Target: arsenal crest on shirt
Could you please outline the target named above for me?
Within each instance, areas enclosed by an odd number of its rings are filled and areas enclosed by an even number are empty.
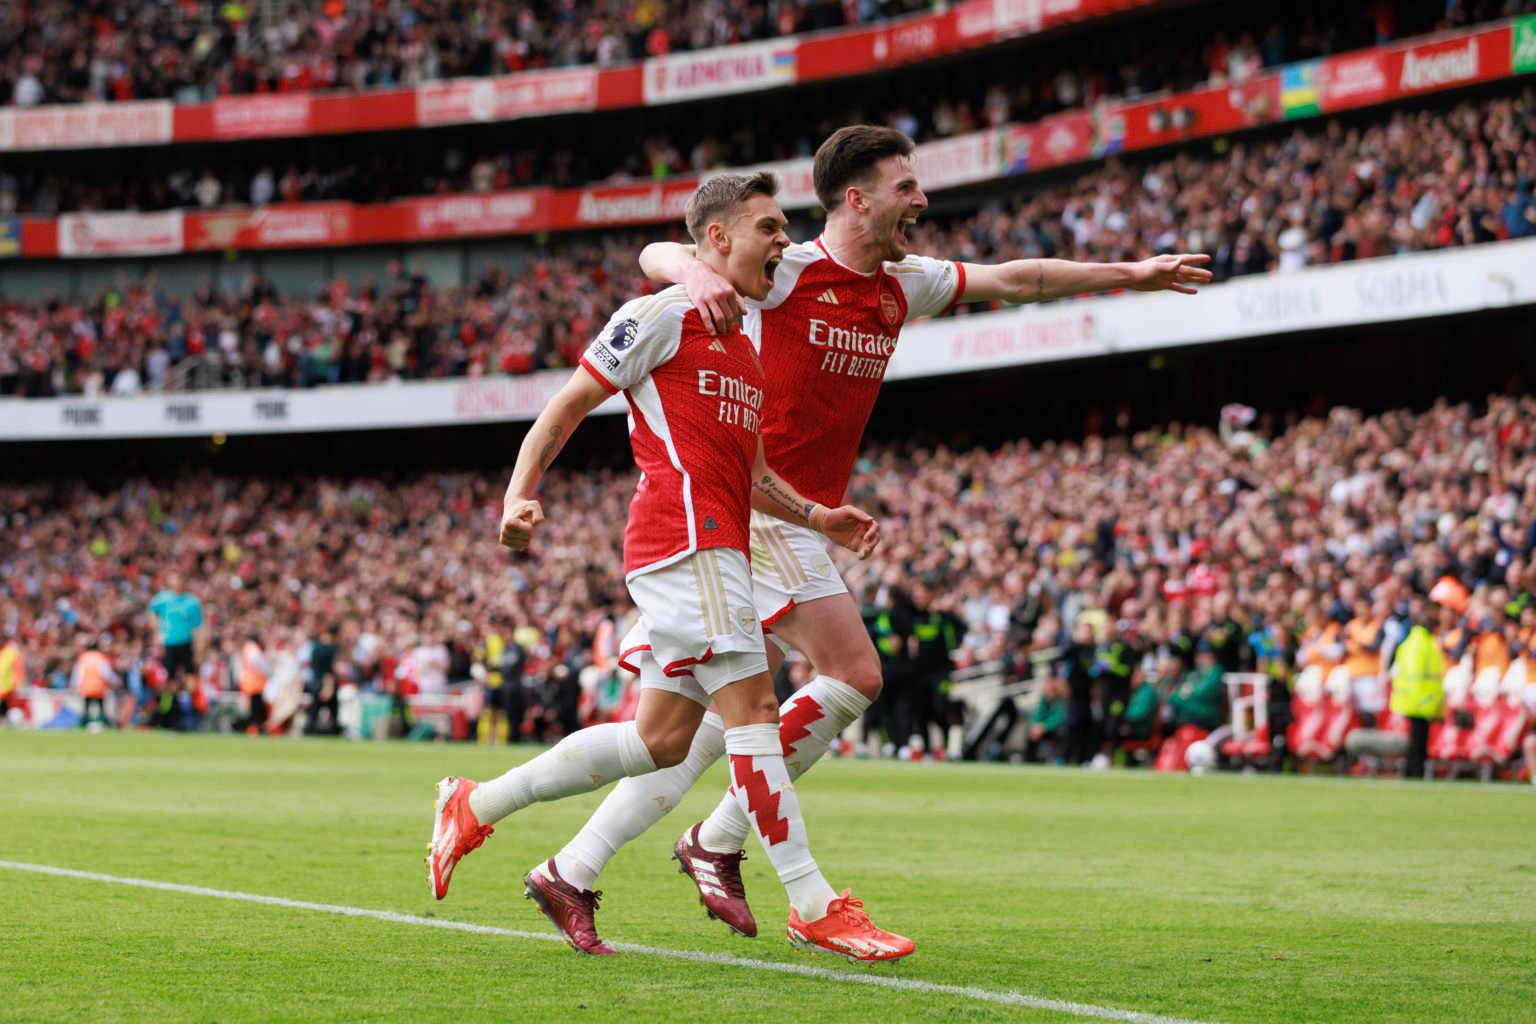
[[[880,305],[882,316],[889,327],[894,328],[899,325],[900,309],[898,301],[891,293],[882,291],[880,298]]]

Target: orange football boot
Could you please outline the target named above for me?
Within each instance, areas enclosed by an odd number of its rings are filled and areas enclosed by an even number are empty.
[[[795,910],[791,909],[787,929],[789,940],[796,949],[831,952],[854,962],[876,962],[894,960],[910,955],[914,950],[913,941],[878,928],[862,909],[863,904],[846,889],[830,903],[825,916],[809,922],[803,921]]]
[[[469,806],[469,796],[479,785],[471,780],[450,776],[438,782],[433,832],[426,861],[429,885],[438,901],[446,896],[453,871],[459,860],[480,846],[493,832],[493,827],[479,823]]]

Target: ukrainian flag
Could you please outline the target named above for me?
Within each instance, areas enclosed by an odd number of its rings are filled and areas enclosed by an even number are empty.
[[[1282,81],[1281,104],[1284,117],[1290,119],[1318,115],[1321,111],[1320,99],[1317,82],[1320,61],[1312,60],[1285,66],[1282,70]]]

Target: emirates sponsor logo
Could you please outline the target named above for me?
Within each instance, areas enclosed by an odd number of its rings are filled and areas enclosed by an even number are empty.
[[[739,378],[722,375],[715,371],[702,369],[698,371],[698,385],[700,394],[713,397],[719,397],[744,404],[758,411],[762,404],[762,389]]]
[[[718,418],[720,423],[732,426],[739,426],[755,434],[760,428],[760,413],[763,395],[762,388],[736,377],[727,376],[711,370],[702,369],[697,371],[699,394],[719,399]]]
[[[1423,57],[1410,50],[1405,56],[1401,80],[1401,88],[1418,90],[1442,87],[1451,84],[1471,80],[1477,77],[1479,64],[1477,40],[1473,38],[1463,47]]]
[[[888,335],[861,331],[855,328],[838,327],[817,319],[811,319],[808,338],[810,346],[838,351],[889,358],[896,346],[897,339]]]

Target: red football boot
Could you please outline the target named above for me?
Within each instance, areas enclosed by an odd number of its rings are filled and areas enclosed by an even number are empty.
[[[791,908],[787,929],[790,942],[797,949],[835,953],[853,962],[875,962],[899,959],[913,953],[914,946],[910,939],[879,929],[862,910],[863,902],[852,897],[850,890],[844,889],[839,898],[830,902],[826,915],[809,922],[803,921],[795,910]]]
[[[718,853],[706,849],[697,842],[701,823],[691,827],[675,843],[673,857],[679,864],[679,871],[689,876],[697,887],[701,902],[711,919],[722,920],[733,932],[750,939],[757,935],[757,926],[745,896],[739,864],[746,858],[744,852]]]
[[[469,806],[469,796],[479,784],[471,780],[450,776],[438,782],[433,832],[426,861],[429,885],[438,901],[446,896],[453,871],[458,861],[481,845],[493,832],[493,827],[479,823]]]
[[[525,877],[525,898],[534,900],[539,909],[576,952],[591,955],[613,955],[618,952],[598,938],[595,926],[595,913],[599,906],[601,891],[580,890],[560,877],[552,857],[542,870],[536,868]]]

